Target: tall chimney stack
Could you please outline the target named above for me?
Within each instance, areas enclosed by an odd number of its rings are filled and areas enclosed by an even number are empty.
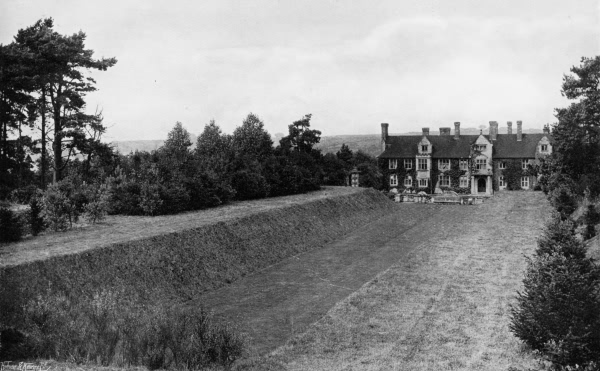
[[[517,122],[517,141],[522,141],[522,122],[523,121],[519,120]]]
[[[429,136],[429,128],[427,127],[423,127],[425,128],[422,128],[423,135],[425,136]]]
[[[451,128],[449,127],[444,127],[439,129],[440,131],[440,136],[447,136],[451,135]]]
[[[454,122],[455,130],[455,132],[454,139],[457,140],[460,138],[460,122]]]
[[[546,124],[543,129],[543,133],[546,134],[550,134],[550,129],[549,124]]]
[[[388,130],[389,124],[387,123],[381,123],[381,147],[382,151],[385,151],[386,147],[386,143],[388,138]]]
[[[495,141],[497,139],[498,129],[498,123],[495,121],[490,121],[489,124],[489,136],[491,141]]]
[[[512,121],[508,121],[507,124],[507,132],[508,134],[512,134]]]

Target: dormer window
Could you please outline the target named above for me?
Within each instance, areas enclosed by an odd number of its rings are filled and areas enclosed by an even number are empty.
[[[481,152],[486,151],[486,145],[476,145],[475,148],[477,151]]]
[[[541,147],[540,151],[543,152],[548,152],[548,145],[546,144],[542,144]]]
[[[389,169],[397,169],[397,163],[398,163],[397,159],[390,159],[389,162]]]
[[[421,152],[428,152],[428,145],[421,145]]]

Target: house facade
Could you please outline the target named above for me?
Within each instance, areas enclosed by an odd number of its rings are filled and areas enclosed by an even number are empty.
[[[481,131],[479,135],[460,135],[460,122],[454,122],[455,129],[453,134],[450,127],[440,128],[439,134],[431,135],[428,128],[422,128],[422,135],[406,135],[392,136],[388,134],[389,124],[381,123],[381,154],[377,157],[388,189],[392,189],[431,193],[440,193],[446,190],[452,190],[462,194],[479,194],[492,195],[495,190],[508,189],[534,189],[537,184],[537,170],[541,159],[551,154],[553,140],[547,124],[541,134],[526,134],[522,132],[522,121],[517,121],[516,134],[512,130],[512,122],[508,122],[507,134],[498,134],[498,122],[490,121],[487,136]]]

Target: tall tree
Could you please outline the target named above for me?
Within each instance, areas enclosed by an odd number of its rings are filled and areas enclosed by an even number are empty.
[[[189,148],[192,144],[189,132],[183,127],[182,123],[178,121],[173,128],[168,134],[168,138],[167,139],[162,147],[162,149],[166,154],[174,159],[177,163],[179,165],[183,164],[187,159],[190,153]]]
[[[280,140],[280,147],[284,152],[293,151],[308,153],[312,152],[314,145],[320,142],[320,138],[321,132],[318,130],[310,129],[310,121],[312,117],[312,114],[307,114],[301,119],[288,126],[289,134]]]
[[[18,186],[23,172],[23,168],[26,151],[25,144],[30,144],[29,138],[22,135],[23,126],[30,126],[32,119],[32,99],[29,93],[32,87],[28,78],[28,72],[26,62],[27,54],[14,43],[7,45],[0,45],[0,165],[1,187],[6,190]]]
[[[95,85],[96,81],[85,73],[92,69],[104,71],[116,64],[116,58],[93,59],[93,50],[85,48],[86,34],[81,31],[70,36],[62,35],[53,30],[53,20],[50,18],[36,22],[32,27],[19,30],[15,39],[16,43],[31,52],[36,63],[41,67],[37,80],[42,98],[40,105],[43,111],[46,106],[45,101],[47,96],[50,102],[49,107],[53,123],[53,134],[52,138],[54,181],[60,180],[64,169],[72,156],[84,147],[88,138],[83,128],[99,121],[96,116],[84,114],[86,94],[96,90]],[[66,149],[66,158],[62,155]],[[43,121],[45,116],[45,111],[42,115]],[[44,140],[44,132],[41,139]]]
[[[197,138],[196,154],[199,164],[200,170],[208,172],[218,176],[223,177],[227,172],[227,168],[232,156],[231,153],[231,136],[222,133],[220,128],[213,119],[205,127],[203,131]]]
[[[582,186],[578,192],[582,193],[584,188],[590,188],[594,196],[600,194],[600,59],[600,55],[593,58],[582,58],[580,66],[571,67],[572,74],[563,76],[562,94],[568,98],[576,101],[566,108],[560,108],[556,110],[556,116],[559,120],[553,130],[556,164],[558,169],[562,174],[566,175]]]
[[[343,143],[340,149],[336,154],[336,157],[347,164],[347,166],[351,166],[353,161],[353,151],[344,143]]]
[[[260,119],[260,118],[252,113],[250,113],[244,120],[241,126],[237,127],[234,131],[232,138],[232,149],[237,157],[244,157],[261,162],[262,162],[272,154],[273,150],[273,142],[269,133],[264,128],[264,124]]]

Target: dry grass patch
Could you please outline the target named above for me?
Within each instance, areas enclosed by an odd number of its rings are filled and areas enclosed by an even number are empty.
[[[313,325],[307,332],[290,340],[287,345],[275,351],[270,358],[284,363],[289,370],[457,370],[506,370],[511,366],[525,367],[534,366],[536,361],[509,332],[509,304],[520,286],[525,265],[523,255],[532,253],[536,245],[536,239],[547,215],[547,205],[542,193],[512,192],[500,194],[480,207],[458,207],[452,217],[422,226],[430,231],[430,237],[408,256],[333,308],[325,317]]]

